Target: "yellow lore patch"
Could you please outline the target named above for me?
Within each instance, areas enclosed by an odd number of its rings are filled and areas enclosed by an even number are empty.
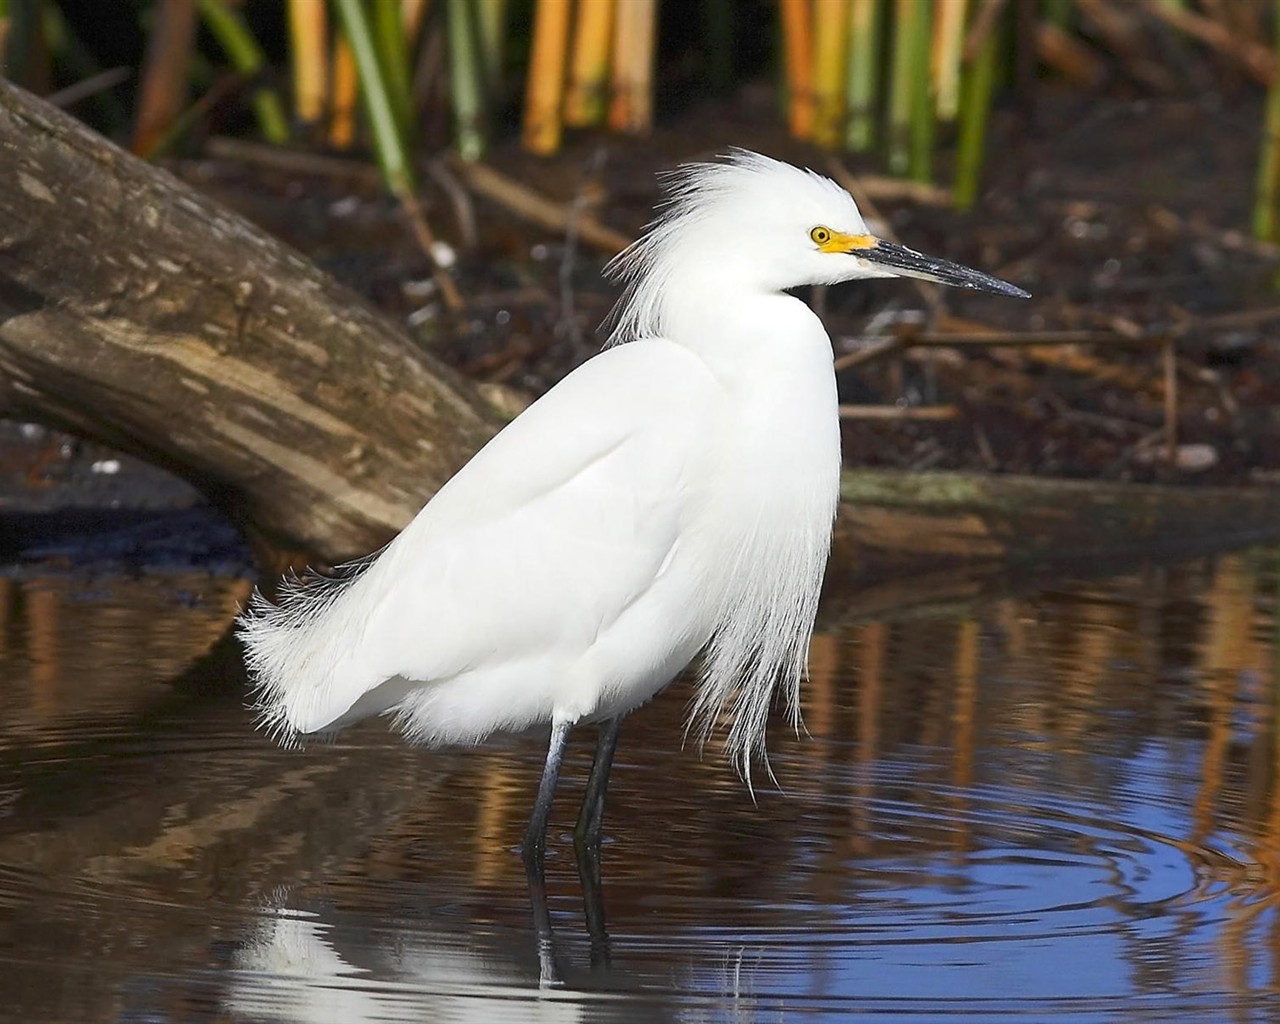
[[[878,244],[878,239],[874,236],[868,234],[856,235],[837,232],[824,227],[815,227],[810,233],[810,237],[817,245],[820,251],[828,253],[849,253],[860,250],[874,249]]]

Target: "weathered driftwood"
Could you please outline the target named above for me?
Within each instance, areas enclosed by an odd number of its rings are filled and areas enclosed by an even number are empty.
[[[1186,555],[1280,538],[1280,487],[1186,487],[937,472],[847,471],[842,478],[842,501],[838,525],[838,565],[876,571],[876,566],[908,571],[978,560],[1012,563],[1141,555]]]
[[[241,523],[274,544],[332,562],[365,552],[387,540],[496,429],[499,419],[475,388],[423,353],[404,333],[292,250],[163,171],[133,158],[57,109],[0,80],[0,414],[35,419],[134,453],[190,479]]]

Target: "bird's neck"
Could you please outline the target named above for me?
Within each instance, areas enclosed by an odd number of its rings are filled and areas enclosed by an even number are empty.
[[[796,373],[829,377],[833,374],[830,341],[818,317],[801,300],[781,292],[758,292],[710,287],[706,289],[681,289],[681,297],[670,299],[661,318],[661,334],[698,354],[721,381],[733,390],[791,379]]]

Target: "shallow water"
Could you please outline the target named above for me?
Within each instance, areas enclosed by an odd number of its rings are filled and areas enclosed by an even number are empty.
[[[413,752],[370,722],[330,746],[283,752],[255,733],[218,641],[249,583],[216,573],[24,574],[0,579],[0,679],[0,1017],[17,1021],[753,1020],[1268,1021],[1280,1014],[1280,816],[1276,599],[1280,551],[1254,550],[1100,578],[1077,571],[1037,584],[943,576],[914,596],[899,589],[827,596],[805,698],[806,737],[775,723],[770,740],[777,786],[758,778],[754,800],[716,753],[679,744],[687,684],[678,684],[625,724],[612,785],[603,868],[608,947],[587,929],[568,833],[590,756],[591,736],[576,736],[551,831],[547,886],[554,939],[541,957],[517,846],[543,757],[542,737],[505,738],[475,751]]]

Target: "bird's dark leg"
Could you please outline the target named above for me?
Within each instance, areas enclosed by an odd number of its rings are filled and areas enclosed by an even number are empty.
[[[574,834],[575,845],[581,855],[585,851],[598,851],[601,835],[609,776],[616,748],[622,715],[603,721],[599,726],[596,751]]]
[[[570,728],[569,722],[553,724],[548,751],[533,810],[526,831],[522,853],[527,873],[531,880],[542,877],[547,824]]]
[[[570,728],[569,723],[555,723],[552,728],[548,751],[533,810],[526,830],[522,854],[529,886],[535,928],[540,971],[540,987],[554,987],[560,984],[560,973],[555,962],[554,951],[554,938],[546,895],[544,875],[544,856],[547,824]]]
[[[591,948],[592,967],[610,967],[611,953],[605,922],[605,914],[601,886],[600,843],[608,781],[622,719],[621,715],[600,723],[596,751],[574,835],[578,871],[583,890],[585,917]]]

